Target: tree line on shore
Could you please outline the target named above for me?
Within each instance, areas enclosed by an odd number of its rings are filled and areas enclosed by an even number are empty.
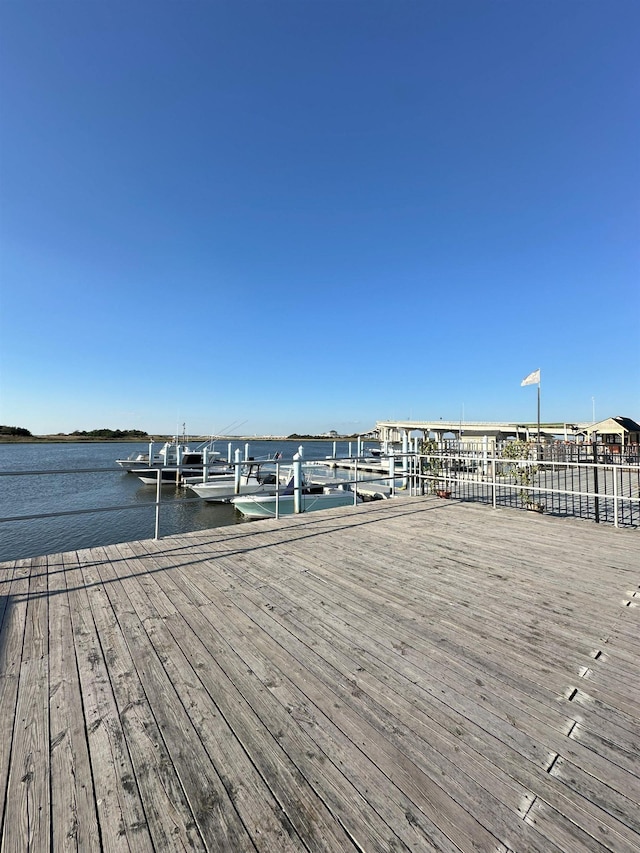
[[[31,432],[25,428],[12,426],[0,425],[0,436],[30,437],[32,436]]]
[[[77,430],[71,433],[57,433],[56,436],[61,437],[72,437],[81,439],[85,438],[92,439],[115,439],[119,440],[128,439],[145,439],[149,438],[148,433],[142,430],[124,430],[116,429],[103,428],[88,431],[84,430]],[[0,437],[17,438],[37,438],[27,428],[12,426],[0,425]]]
[[[123,430],[117,429],[115,430],[104,428],[89,431],[77,430],[69,434],[80,437],[101,438],[126,439],[130,438],[145,439],[149,437],[147,431],[137,430]]]

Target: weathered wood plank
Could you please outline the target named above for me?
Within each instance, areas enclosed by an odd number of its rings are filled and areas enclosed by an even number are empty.
[[[144,807],[145,817],[153,843],[158,850],[204,851],[206,847],[197,829],[195,820],[168,752],[136,669],[136,665],[109,598],[113,592],[113,574],[103,571],[109,560],[104,549],[96,548],[91,553],[91,558],[83,557],[80,566],[86,587],[90,590],[88,597],[95,625],[100,638],[125,740]]]
[[[89,757],[79,680],[66,584],[64,562],[60,556],[51,556],[48,561],[49,583],[49,693],[51,779],[56,781],[51,785],[52,846],[55,851],[76,851],[80,853],[101,850],[96,809],[94,786]]]
[[[275,700],[269,687],[271,679],[256,681],[256,672],[245,664],[241,656],[241,647],[252,639],[234,623],[217,618],[212,622],[207,619],[206,608],[209,602],[187,576],[173,572],[152,575],[162,588],[162,605],[157,594],[153,596],[165,619],[179,619],[192,630],[183,650],[216,700],[226,718],[234,721],[234,730],[292,822],[308,850],[341,850],[350,848],[349,836],[356,840],[359,848],[374,851],[419,849],[424,840],[417,825],[408,825],[404,843],[394,833],[394,829],[385,824],[344,774],[325,758],[292,715],[290,706],[283,706]],[[220,684],[226,680],[234,689],[221,691]],[[316,791],[311,788],[306,780],[314,780]],[[318,786],[317,779],[326,779],[326,785]],[[441,850],[449,850],[443,837]],[[265,727],[272,740],[260,732]],[[354,765],[350,765],[350,777],[356,772]],[[339,828],[340,824],[347,828],[348,836]],[[158,564],[162,566],[162,556],[158,555]],[[322,814],[328,809],[328,815],[322,820]]]
[[[179,777],[199,831],[206,847],[216,850],[250,851],[254,849],[246,829],[239,816],[233,801],[204,746],[182,699],[188,699],[177,694],[182,684],[173,683],[165,668],[166,660],[171,651],[169,646],[158,652],[137,613],[133,602],[125,590],[132,585],[129,577],[119,580],[111,570],[111,566],[102,564],[99,569],[117,619],[126,635],[133,662],[145,693],[151,704],[168,753]],[[122,566],[126,577],[127,561]],[[134,590],[133,595],[145,595]]]
[[[8,605],[10,598],[10,592],[11,584],[14,574],[16,563],[7,563],[4,567],[0,567],[0,638],[2,635],[2,628],[5,615],[8,609]]]
[[[6,812],[3,830],[3,848],[7,850],[23,849],[37,853],[46,853],[50,848],[49,773],[48,665],[48,609],[46,557],[33,559],[30,573],[23,647],[20,668],[12,751],[6,795]]]
[[[609,839],[605,836],[600,840],[583,832],[580,826],[555,809],[542,799],[536,798],[530,810],[526,816],[526,822],[534,827],[551,842],[565,853],[607,853],[613,848],[607,843]]]
[[[2,822],[0,832],[3,831],[6,814],[6,789],[9,772],[9,764],[12,746],[19,674],[23,644],[30,566],[30,561],[20,561],[14,565],[6,568],[6,574],[3,578],[3,595],[5,599],[5,608],[0,639],[0,800],[2,812]]]
[[[78,671],[95,793],[101,845],[105,851],[138,851],[145,853],[153,849],[142,803],[121,726],[100,639],[95,626],[77,552],[71,552],[64,555],[65,572]]]
[[[269,803],[269,792],[264,783],[255,773],[255,768],[243,750],[241,740],[236,740],[228,726],[224,712],[218,707],[219,697],[230,693],[224,674],[220,671],[207,693],[196,684],[206,678],[206,671],[216,667],[216,661],[207,652],[204,660],[199,659],[195,666],[190,665],[190,648],[200,642],[190,629],[185,637],[186,622],[172,618],[175,612],[170,601],[160,590],[156,571],[136,573],[134,567],[139,564],[127,545],[118,547],[141,586],[136,588],[131,581],[127,581],[128,594],[154,645],[157,649],[189,709],[189,713],[224,782],[258,849],[298,849],[293,839],[295,832],[284,809],[275,802]],[[253,717],[250,722],[251,730],[260,725],[260,719]],[[234,703],[240,704],[241,696],[237,696],[232,707],[237,714],[240,710]],[[270,743],[261,741],[262,748],[270,752]],[[284,770],[279,764],[275,770],[279,776]]]

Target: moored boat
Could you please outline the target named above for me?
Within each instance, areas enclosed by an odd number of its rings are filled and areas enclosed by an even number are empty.
[[[146,485],[157,484],[159,472],[163,484],[181,484],[186,480],[198,480],[202,483],[204,465],[202,453],[186,453],[179,465],[138,469],[131,471]],[[213,478],[232,475],[233,466],[229,466],[226,462],[217,458],[207,462],[207,476]]]
[[[124,459],[116,459],[116,464],[128,472],[132,472],[138,469],[151,468],[156,468],[168,465],[175,464],[179,446],[182,452],[188,452],[190,448],[186,445],[178,445],[174,442],[166,442],[160,450],[156,453],[153,452],[153,441],[149,446],[149,451],[135,453]]]
[[[153,442],[150,443],[148,451],[131,454],[128,458],[115,460],[120,467],[129,472],[135,473],[142,470],[177,466],[179,459],[183,464],[198,464],[195,459],[188,463],[185,458],[197,453],[202,465],[202,456],[204,447],[207,447],[207,456],[209,460],[218,460],[221,454],[213,449],[210,443],[193,450],[185,443],[174,441],[166,442],[157,453],[153,453]]]
[[[276,517],[276,500],[278,505],[278,515],[287,515],[295,513],[295,498],[292,493],[278,495],[242,495],[232,498],[232,503],[245,516],[251,518],[257,518]],[[303,489],[300,497],[300,512],[307,512],[352,505],[354,504],[354,493],[338,488],[325,488],[316,492]],[[361,497],[355,496],[355,503],[361,503]]]
[[[249,464],[241,474],[237,486],[235,473],[217,476],[205,482],[189,483],[189,488],[200,497],[209,502],[227,502],[237,495],[268,494],[275,494],[277,483],[275,470],[264,470],[264,466],[259,463]]]

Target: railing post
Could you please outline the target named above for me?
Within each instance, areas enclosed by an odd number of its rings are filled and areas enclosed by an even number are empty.
[[[280,467],[279,462],[276,462],[276,475],[275,514],[275,518],[278,519],[279,517],[279,510],[280,488]]]
[[[619,526],[619,517],[618,494],[618,485],[616,465],[612,465],[613,489],[614,511],[614,525],[617,529]]]
[[[491,464],[491,475],[492,497],[492,505],[494,509],[497,507],[496,484],[496,474],[497,464],[495,452]]]
[[[238,495],[240,494],[241,472],[241,453],[239,448],[235,452],[234,475],[234,494]]]
[[[395,458],[392,450],[389,456],[388,465],[389,463],[389,474],[390,494],[391,498],[395,496]]]
[[[176,471],[176,486],[180,483],[182,468],[182,447],[179,443],[176,446],[176,460],[177,464]]]
[[[158,540],[159,538],[160,504],[162,491],[161,487],[162,481],[162,469],[160,466],[157,470],[156,501],[155,512],[155,526],[154,539]]]
[[[404,429],[402,439],[402,470],[403,472],[402,489],[407,489],[408,485],[408,432]]]
[[[412,494],[414,496],[419,496],[419,487],[420,483],[419,476],[419,456],[417,447],[414,447],[411,462],[411,472]]]
[[[357,505],[357,495],[358,473],[358,459],[356,458],[354,466],[354,482],[353,487],[354,497],[353,502],[354,506]]]
[[[594,497],[595,523],[599,523],[600,518],[599,509],[599,502],[598,471],[597,462],[598,464],[598,449],[597,442],[594,441],[592,445],[593,461],[594,489],[595,499]]]
[[[299,513],[302,511],[301,490],[301,460],[296,458],[293,462],[294,486],[294,513]]]
[[[208,457],[208,448],[206,445],[203,449],[203,457],[202,455],[203,463],[203,471],[202,482],[205,483],[208,481],[208,466],[209,462]]]
[[[413,499],[416,493],[415,489],[416,481],[414,464],[415,466],[415,456],[410,455],[408,460],[409,466],[409,493]],[[413,449],[413,442],[409,441],[409,452],[412,453]]]

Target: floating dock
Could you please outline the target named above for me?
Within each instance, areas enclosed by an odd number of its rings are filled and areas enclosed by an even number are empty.
[[[371,502],[352,507],[24,560],[0,566],[0,771],[3,851],[222,851],[226,853],[443,851],[447,853],[563,853],[583,851],[626,853],[640,850],[640,540],[637,532],[428,497]]]

